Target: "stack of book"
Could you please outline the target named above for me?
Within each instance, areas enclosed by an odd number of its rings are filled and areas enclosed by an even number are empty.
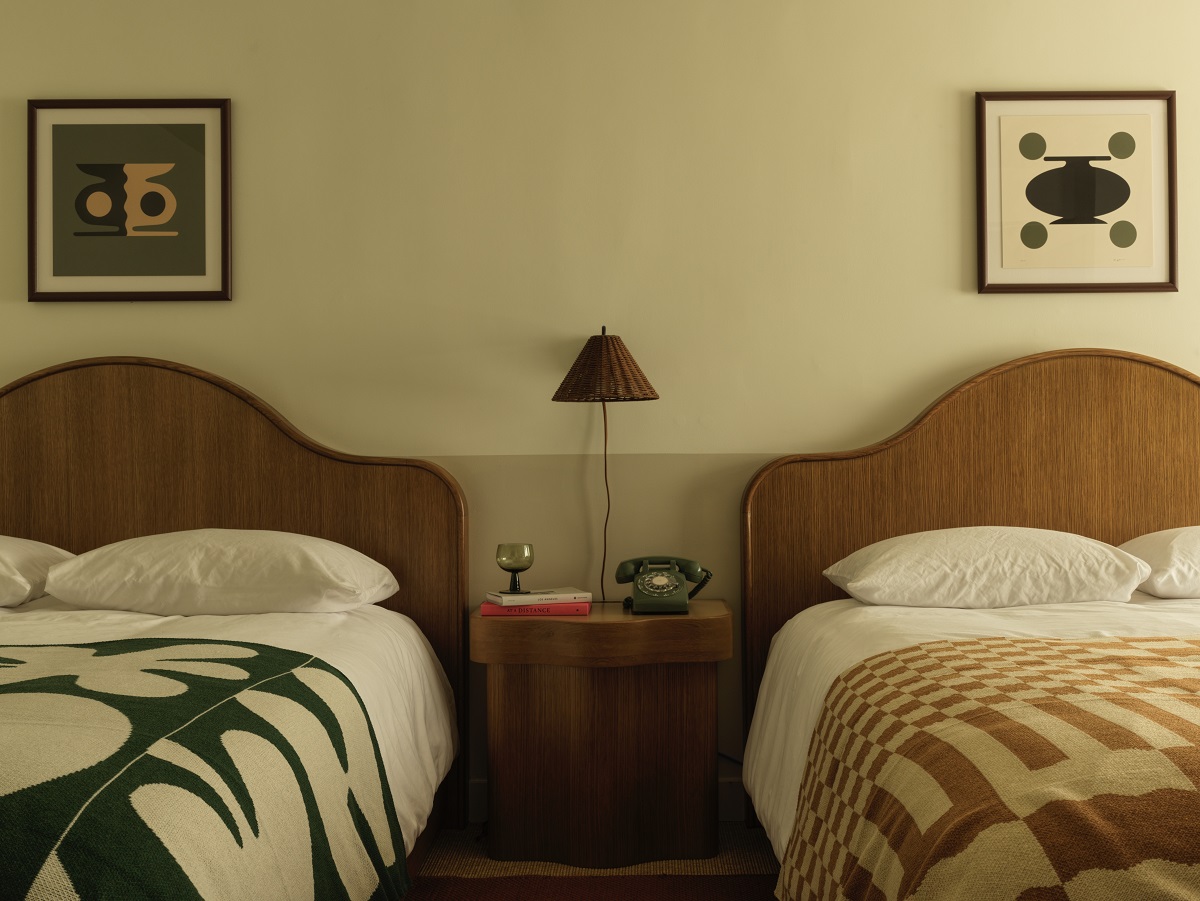
[[[571,587],[550,589],[535,590],[519,594],[511,594],[500,592],[488,592],[481,607],[481,616],[554,616],[589,615],[592,593]]]

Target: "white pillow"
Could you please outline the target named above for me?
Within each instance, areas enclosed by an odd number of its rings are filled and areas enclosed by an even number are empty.
[[[398,586],[390,570],[357,551],[328,540],[286,532],[250,530],[201,529],[133,538],[98,548],[51,567],[45,590],[62,601],[80,607],[136,611],[165,615],[228,614],[275,612],[328,612],[350,609],[382,600],[397,592]]]
[[[1193,526],[1165,530],[1147,534],[1131,540],[1121,545],[1121,549],[1146,561],[1150,567],[1149,577],[1139,586],[1142,591],[1161,598],[1200,598],[1200,527]]]
[[[72,557],[72,553],[50,545],[28,539],[0,535],[0,607],[14,607],[43,595],[47,574],[52,565]]]
[[[824,571],[825,576],[856,599],[871,604],[933,607],[989,608],[1084,601],[1128,601],[1134,589],[1149,575],[1150,566],[1131,554],[1104,543],[1074,534],[1040,529],[986,526],[939,530],[903,535],[881,541],[855,552]]]

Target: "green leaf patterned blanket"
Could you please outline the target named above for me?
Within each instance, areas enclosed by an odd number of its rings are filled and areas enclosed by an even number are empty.
[[[403,841],[373,732],[357,692],[337,670],[309,654],[243,642],[142,638],[65,646],[0,646],[0,899],[39,899],[374,899],[399,897],[408,888]]]

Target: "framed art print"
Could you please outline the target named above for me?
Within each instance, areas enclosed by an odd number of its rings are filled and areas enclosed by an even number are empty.
[[[208,100],[32,100],[28,102],[29,250],[29,301],[231,300],[230,217],[230,100]]]
[[[978,292],[1140,292],[1177,290],[1175,93],[1170,91],[1125,91],[1121,92],[984,92],[976,93]]]

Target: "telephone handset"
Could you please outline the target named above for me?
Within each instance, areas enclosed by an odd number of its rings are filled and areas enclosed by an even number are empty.
[[[626,560],[618,565],[614,579],[619,583],[632,583],[632,596],[625,599],[624,606],[636,614],[657,613],[687,613],[688,603],[712,578],[713,573],[692,560],[662,556],[652,556]],[[689,592],[685,582],[697,583]]]

